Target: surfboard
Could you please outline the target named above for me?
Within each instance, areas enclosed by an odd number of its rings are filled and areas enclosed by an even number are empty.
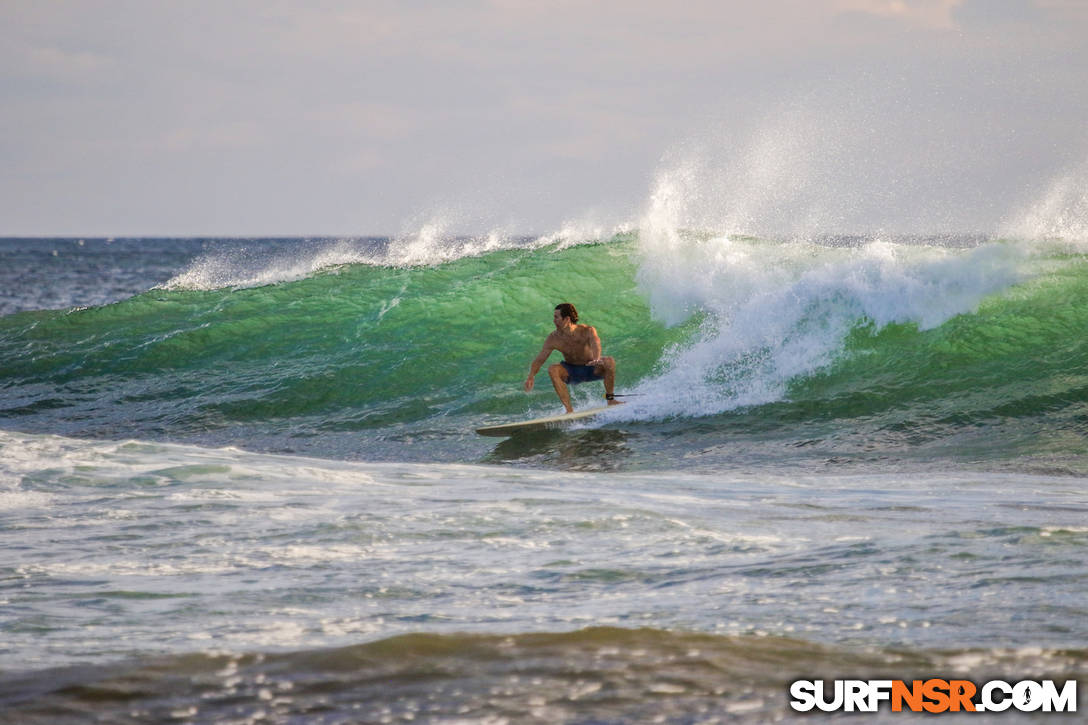
[[[573,422],[593,417],[611,407],[606,405],[565,414],[500,425],[487,426],[476,429],[478,435],[497,437],[507,437],[515,434],[561,428]]]

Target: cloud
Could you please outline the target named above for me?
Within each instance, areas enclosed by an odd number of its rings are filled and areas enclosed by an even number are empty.
[[[67,51],[57,47],[39,46],[23,47],[20,59],[25,73],[32,76],[37,75],[70,82],[87,82],[110,72],[114,69],[115,65],[112,59],[91,52]]]
[[[1059,14],[1069,19],[1078,19],[1081,21],[1088,21],[1088,4],[1081,0],[1035,0],[1035,4],[1045,11]]]
[[[956,8],[954,15],[956,22],[968,27],[982,27],[998,25],[1015,24],[1023,25],[1042,18],[1042,12],[1039,6],[1030,0],[966,0],[960,7]]]
[[[1040,0],[1032,6],[1000,2],[1002,23],[982,25],[975,0],[781,0],[740,4],[701,0],[669,5],[648,0],[399,2],[394,0],[298,2],[149,3],[132,0],[86,0],[82,2],[0,3],[0,150],[6,162],[0,174],[0,233],[103,232],[217,230],[233,233],[333,231],[367,233],[395,229],[437,198],[503,199],[506,211],[529,231],[613,202],[626,209],[642,202],[661,157],[676,141],[718,124],[757,137],[768,115],[791,113],[788,99],[810,93],[819,108],[851,108],[864,138],[890,140],[862,153],[873,167],[894,170],[914,157],[919,137],[931,145],[925,156],[949,168],[980,169],[976,195],[1002,199],[1030,161],[1041,168],[1084,137],[1087,17],[1072,0]],[[132,199],[126,216],[104,214],[116,197]],[[73,225],[63,230],[50,226],[59,215],[60,198]],[[44,201],[31,206],[17,201],[28,196]],[[231,204],[214,195],[226,188]]]
[[[912,26],[943,30],[948,30],[954,28],[953,12],[964,0],[836,0],[833,5],[838,12],[851,12],[891,19]]]

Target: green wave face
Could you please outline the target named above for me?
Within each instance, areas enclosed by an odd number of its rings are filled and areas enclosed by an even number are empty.
[[[913,449],[971,461],[1016,454],[1033,458],[1082,456],[1088,400],[1088,266],[1083,255],[1060,250],[1011,254],[1009,244],[979,250],[866,250],[791,246],[757,240],[732,240],[717,250],[704,234],[685,248],[655,249],[648,238],[630,233],[599,244],[514,248],[429,266],[341,265],[303,279],[249,289],[155,290],[100,308],[13,314],[0,319],[0,427],[102,437],[157,437],[364,458],[494,459],[583,466],[611,457],[638,466],[781,460],[784,456],[879,459]],[[479,424],[554,412],[558,404],[543,373],[530,397],[520,389],[530,362],[551,327],[552,308],[573,301],[619,363],[618,388],[636,394],[608,430],[574,432],[558,443],[508,443],[492,451],[470,433]],[[587,405],[602,392],[598,384],[576,388],[576,404]]]
[[[10,420],[28,417],[82,418],[89,431],[128,424],[184,433],[248,422],[313,430],[353,430],[402,424],[452,414],[519,413],[526,407],[521,382],[551,325],[552,308],[560,301],[576,301],[583,321],[597,326],[609,353],[622,358],[628,375],[645,376],[664,345],[684,334],[655,322],[635,287],[631,239],[619,239],[610,244],[497,252],[432,267],[394,268],[359,264],[340,267],[299,281],[250,289],[199,291],[154,290],[120,303],[82,311],[20,313],[0,321],[0,373],[17,392],[3,414]],[[65,390],[62,396],[43,395],[48,387]]]
[[[920,330],[916,324],[892,324],[878,330],[868,321],[862,321],[852,331],[836,364],[792,384],[784,416],[856,420],[872,431],[873,441],[883,445],[894,439],[899,445],[952,444],[976,451],[977,458],[984,458],[992,443],[1025,456],[1084,452],[1088,425],[1088,264],[1082,257],[1063,260],[1060,267],[984,300],[975,313],[958,315],[934,329]]]

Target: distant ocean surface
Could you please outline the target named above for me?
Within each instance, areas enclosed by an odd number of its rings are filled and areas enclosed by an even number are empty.
[[[790,681],[819,678],[1080,679],[1083,702],[1088,680],[1088,245],[1068,238],[835,236],[792,240],[645,227],[582,235],[321,239],[0,239],[0,722],[450,722],[763,722],[801,717],[788,707]],[[521,383],[550,326],[553,306],[572,301],[618,362],[618,389],[628,403],[574,428],[500,441],[475,435],[475,427],[561,411],[545,373],[528,396]],[[600,384],[574,388],[575,407],[598,405]]]

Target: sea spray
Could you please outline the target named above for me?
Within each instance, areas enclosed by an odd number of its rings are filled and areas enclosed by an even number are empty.
[[[446,236],[442,223],[435,221],[423,225],[418,231],[391,239],[381,238],[301,240],[292,245],[270,245],[262,241],[231,240],[213,245],[160,287],[164,289],[211,290],[229,288],[240,289],[301,280],[348,265],[399,268],[434,266],[495,251],[530,246],[533,240],[506,235],[496,230],[480,236]]]
[[[228,239],[206,244],[204,250],[157,288],[169,290],[195,290],[240,289],[297,281],[352,265],[392,268],[433,267],[498,251],[547,249],[558,251],[574,246],[606,242],[618,237],[635,233],[630,225],[616,225],[610,228],[578,222],[567,223],[557,232],[539,237],[519,236],[497,228],[481,235],[450,235],[446,221],[436,218],[424,223],[416,230],[391,238],[376,237],[284,240],[258,240]]]
[[[692,227],[716,216],[726,224],[774,224],[774,219],[753,217],[753,190],[747,189],[736,198],[707,196],[727,191],[705,167],[686,159],[661,171],[640,226],[638,282],[656,318],[671,326],[697,315],[702,320],[698,336],[665,352],[654,376],[640,382],[636,392],[641,397],[621,414],[624,418],[700,417],[783,399],[791,382],[832,364],[842,353],[847,334],[861,325],[877,331],[889,324],[911,323],[922,330],[936,327],[955,316],[975,310],[982,300],[1032,276],[1029,246],[1006,243],[983,243],[963,248],[940,244],[937,239],[860,237],[845,245],[801,238],[757,238],[728,231]],[[752,150],[757,179],[780,177],[781,157],[765,139]],[[772,193],[773,184],[756,184],[756,200]],[[734,207],[744,211],[739,217],[731,212]],[[764,212],[778,213],[772,203]]]
[[[1001,232],[1003,236],[1025,239],[1045,239],[1079,243],[1079,248],[1082,253],[1088,241],[1088,160],[1070,171],[1057,175],[1039,197],[1014,214],[1002,225]]]

